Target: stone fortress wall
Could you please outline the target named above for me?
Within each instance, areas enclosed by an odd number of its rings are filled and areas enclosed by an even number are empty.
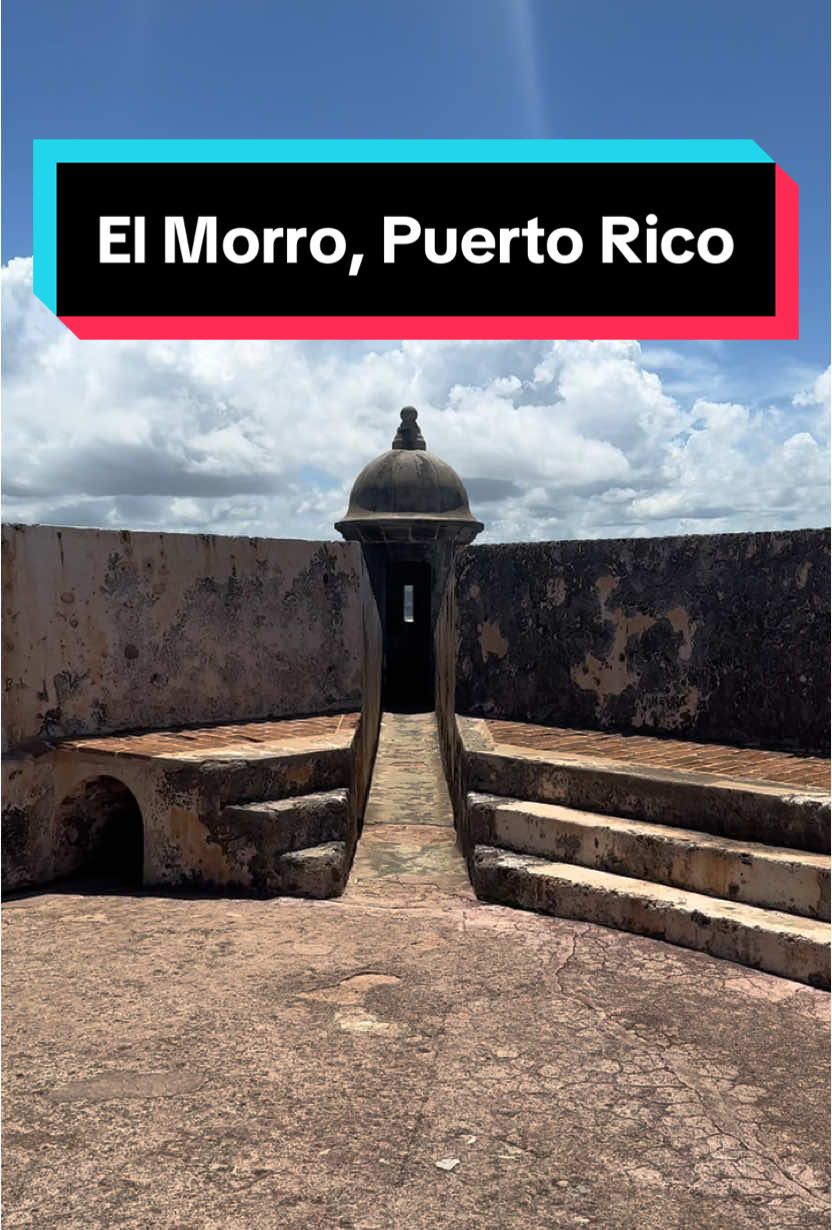
[[[447,618],[440,632],[440,657],[456,659],[455,709],[463,714],[579,728],[671,734],[681,737],[829,754],[829,530],[797,531],[598,541],[571,541],[467,547],[457,558],[455,586],[456,653],[449,652]]]
[[[367,593],[359,547],[342,543],[10,525],[3,527],[3,595],[4,719],[6,746],[13,747],[26,740],[337,711],[361,707]]]
[[[382,634],[359,544],[9,526],[3,530],[4,766],[4,844],[8,886],[39,881],[42,845],[64,793],[53,762],[59,740],[137,730],[167,729],[361,710],[350,779],[359,816],[375,754],[381,703]],[[449,782],[459,790],[453,712],[582,728],[674,734],[699,739],[828,753],[829,534],[812,531],[657,539],[473,546],[460,551],[436,626],[436,703]]]

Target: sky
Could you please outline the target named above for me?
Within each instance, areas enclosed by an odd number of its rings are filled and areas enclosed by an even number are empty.
[[[424,0],[418,5],[364,0],[304,3],[131,0],[6,0],[3,11],[4,517],[18,521],[330,538],[358,468],[391,441],[401,404],[416,403],[428,445],[461,472],[490,540],[618,536],[780,528],[828,523],[829,143],[829,9],[823,1],[587,0]],[[698,343],[613,342],[106,343],[75,341],[31,294],[31,141],[39,137],[752,137],[799,183],[801,195],[801,339],[794,342]]]

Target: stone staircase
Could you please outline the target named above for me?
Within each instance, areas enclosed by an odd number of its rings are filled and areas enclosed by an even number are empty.
[[[355,848],[359,815],[363,807],[368,769],[364,734],[358,714],[350,713],[176,730],[132,733],[61,741],[50,753],[53,777],[60,782],[58,795],[69,795],[75,782],[115,781],[131,793],[141,811],[144,842],[142,880],[145,887],[201,887],[260,897],[283,895],[330,897],[343,892]],[[47,880],[74,872],[69,858],[78,852],[70,848],[65,862],[43,868],[39,878]],[[67,828],[67,841],[85,821],[83,810]]]
[[[336,897],[344,891],[355,848],[359,799],[357,759],[361,724],[331,730],[321,718],[277,723],[268,747],[241,747],[236,731],[228,749],[211,749],[211,758],[201,761],[193,778],[189,767],[183,774],[186,790],[212,845],[222,852],[222,880],[228,888],[264,898],[289,895],[316,898]]]
[[[828,795],[808,772],[805,787],[741,775],[741,760],[730,775],[700,771],[693,744],[685,747],[685,767],[644,765],[596,755],[564,754],[541,736],[535,747],[496,742],[486,722],[458,718],[465,788],[462,825],[473,886],[479,898],[616,928],[678,944],[819,987],[829,987],[830,877]],[[770,753],[763,769],[769,776],[795,774],[794,757],[781,769]]]
[[[537,804],[473,793],[469,794],[470,830],[477,845],[490,845],[537,856],[558,863],[568,863],[613,874],[624,874],[643,880],[727,900],[795,914],[812,919],[828,919],[830,910],[830,856],[720,837],[701,832],[593,814],[550,804]]]
[[[201,820],[224,855],[229,882],[258,897],[297,896],[322,899],[341,895],[345,888],[357,838],[356,739],[351,735],[352,741],[326,746],[311,740],[289,746],[255,764],[250,759],[242,769],[217,761],[202,766],[200,801]]]
[[[256,885],[257,893],[264,896],[285,895],[325,898],[341,895],[346,884],[352,848],[352,830],[349,788],[342,788],[275,800],[226,805],[219,814],[220,825],[226,826],[228,836],[223,845],[236,866],[240,880]]]

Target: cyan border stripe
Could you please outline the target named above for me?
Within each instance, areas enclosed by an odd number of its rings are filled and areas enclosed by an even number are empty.
[[[232,140],[162,139],[120,140],[71,139],[34,141],[34,293],[55,314],[57,301],[56,244],[56,166],[58,162],[383,162],[604,163],[769,163],[773,160],[752,140],[710,139],[676,140],[652,139],[616,140],[445,139],[427,140],[389,139]]]

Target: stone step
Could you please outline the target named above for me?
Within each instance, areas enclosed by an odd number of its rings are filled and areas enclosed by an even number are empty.
[[[221,822],[231,827],[240,838],[250,838],[263,847],[266,843],[273,855],[332,841],[346,840],[349,832],[349,791],[343,788],[286,798],[258,802],[229,804],[222,808],[220,815]]]
[[[171,759],[158,762],[164,767],[165,785],[170,792],[192,799],[199,813],[216,812],[228,805],[287,799],[349,787],[353,777],[351,747],[346,743],[342,746],[311,746],[285,749],[276,754],[263,754],[247,758],[241,755],[215,756],[191,763]]]
[[[340,896],[346,885],[349,869],[349,847],[344,841],[334,841],[303,849],[296,850],[282,855],[279,860],[280,894],[322,899]]]
[[[315,896],[331,896],[335,891],[307,891],[295,885],[329,883],[329,867],[338,852],[355,846],[349,789],[343,788],[276,800],[228,804],[215,816],[204,821],[213,841],[222,851],[228,866],[227,881],[257,895],[271,896],[286,893]],[[327,851],[332,857],[328,863],[322,852]],[[346,865],[346,853],[341,861]]]
[[[829,793],[714,775],[574,758],[502,746],[500,750],[466,749],[465,782],[467,790],[560,805],[585,811],[683,828],[744,841],[752,841],[821,853],[830,852]]]
[[[534,803],[478,793],[467,794],[468,830],[472,844],[498,847],[686,889],[711,896],[819,919],[830,918],[830,856],[751,842],[743,842],[689,830],[585,812],[554,804]]]
[[[825,923],[735,902],[728,902],[685,890],[589,868],[565,864],[484,845],[476,845],[471,859],[472,883],[480,900],[540,911],[565,918],[585,921],[673,943],[820,988],[829,988],[829,928]]]

